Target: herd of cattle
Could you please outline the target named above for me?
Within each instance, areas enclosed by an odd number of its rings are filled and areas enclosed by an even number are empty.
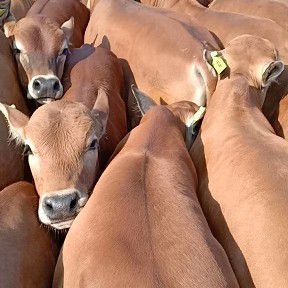
[[[288,0],[87,0],[0,0],[0,153],[0,272],[0,288],[147,287],[237,287],[288,288],[288,142],[288,74]]]

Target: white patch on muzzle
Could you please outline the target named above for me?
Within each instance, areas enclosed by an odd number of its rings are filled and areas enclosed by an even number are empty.
[[[37,75],[32,78],[29,82],[28,87],[28,91],[31,97],[36,100],[40,98],[36,95],[35,94],[33,90],[33,86],[34,80],[39,78],[50,79],[55,79],[59,81],[60,89],[61,90],[57,93],[58,95],[53,99],[47,99],[47,103],[52,101],[55,100],[60,99],[63,95],[63,87],[61,82],[59,78],[52,74],[49,74],[45,75]]]
[[[70,194],[71,192],[75,192],[78,194],[79,198],[78,203],[79,207],[79,211],[77,211],[77,215],[82,209],[84,207],[88,200],[88,194],[84,193],[83,193],[77,189],[73,188],[67,188],[69,189],[65,189],[51,192],[43,193],[39,200],[38,215],[39,219],[43,224],[48,225],[56,229],[65,229],[70,228],[75,218],[71,219],[65,220],[61,222],[54,222],[48,217],[43,209],[43,199],[48,196],[50,197],[55,196],[59,196],[67,194]]]

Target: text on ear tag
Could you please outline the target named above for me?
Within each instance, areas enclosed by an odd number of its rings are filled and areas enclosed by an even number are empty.
[[[218,56],[217,52],[215,53],[211,53],[212,58],[212,62],[211,64],[216,71],[219,75],[228,67],[224,60],[223,60],[221,56]]]

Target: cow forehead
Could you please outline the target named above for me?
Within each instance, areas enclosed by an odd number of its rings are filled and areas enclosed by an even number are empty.
[[[57,101],[52,103],[44,105],[35,111],[25,129],[25,134],[28,141],[32,141],[37,151],[40,153],[41,151],[46,154],[53,153],[56,151],[62,151],[68,149],[77,152],[81,152],[86,145],[87,138],[94,132],[95,128],[95,122],[94,122],[90,112],[85,106],[79,103],[75,103],[60,105],[56,102],[63,102],[61,101]]]
[[[254,51],[256,55],[261,56],[268,56],[273,58],[277,57],[277,52],[275,46],[269,41],[260,37],[249,35],[243,35],[236,38],[231,41],[229,46],[233,46],[237,50],[241,50],[245,49],[245,51],[249,52]]]
[[[14,32],[14,36],[16,44],[18,44],[28,53],[32,52],[39,51],[50,53],[57,53],[62,46],[65,39],[64,32],[56,25],[45,18],[41,21],[26,17],[20,20],[16,25]]]

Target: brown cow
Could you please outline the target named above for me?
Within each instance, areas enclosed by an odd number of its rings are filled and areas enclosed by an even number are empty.
[[[0,0],[0,27],[2,27],[5,22],[14,21],[16,18],[16,20],[20,20],[21,18],[25,17],[28,11],[32,6],[36,0]]]
[[[77,0],[60,0],[56,1],[48,0],[38,0],[29,11],[26,17],[17,22],[13,21],[7,22],[4,26],[5,34],[13,39],[13,49],[17,61],[20,78],[23,87],[28,90],[27,97],[31,99],[35,99],[42,104],[62,97],[63,93],[63,88],[60,80],[62,76],[64,64],[69,50],[70,39],[74,47],[79,47],[82,45],[84,32],[89,19],[89,11],[82,3]]]
[[[16,66],[10,50],[9,42],[0,30],[0,72],[1,70],[0,85],[1,89],[0,96],[0,101],[10,105],[14,104],[19,110],[28,115],[28,111],[18,83]],[[5,119],[1,114],[0,119],[0,190],[12,183],[23,179],[24,175],[24,167],[23,160],[20,149],[16,149],[14,144],[9,144],[9,131]]]
[[[38,216],[42,222],[57,229],[69,228],[73,220],[85,204],[91,191],[95,184],[97,174],[100,170],[97,165],[99,156],[105,156],[101,158],[100,169],[104,166],[104,162],[113,152],[117,144],[127,134],[126,121],[126,111],[124,102],[121,97],[124,85],[122,71],[115,55],[105,49],[92,47],[92,55],[86,46],[74,52],[70,61],[73,67],[70,73],[71,86],[62,99],[42,106],[35,111],[31,118],[21,116],[19,111],[5,105],[0,105],[0,108],[8,120],[12,133],[18,140],[25,144],[25,154],[29,155],[28,159],[37,190],[40,197]],[[83,59],[75,64],[74,60]]]
[[[97,3],[92,13],[85,35],[85,41],[92,42],[96,39],[96,43],[104,40],[119,57],[127,60],[137,83],[140,89],[146,92],[158,103],[162,100],[169,104],[182,100],[190,100],[199,105],[205,105],[206,100],[216,88],[217,78],[214,72],[203,58],[205,47],[199,40],[201,35],[206,35],[206,40],[210,34],[196,25],[188,26],[190,22],[185,18],[178,19],[179,15],[162,9],[153,9],[128,0],[103,1]],[[252,50],[251,54],[257,57],[251,57],[249,51],[259,47],[249,46],[249,38],[245,41],[239,41],[236,36],[226,46],[241,45],[236,48],[238,53],[234,53],[230,58],[242,65],[241,69],[251,69],[257,79],[262,76],[263,69],[266,64]],[[136,103],[129,101],[130,111]],[[152,29],[155,25],[157,20],[157,29]],[[257,65],[260,69],[253,70]],[[193,38],[189,32],[193,31]],[[134,118],[135,114],[130,116]]]
[[[198,196],[205,215],[215,236],[227,253],[239,283],[241,287],[265,287],[269,288],[288,287],[288,276],[287,271],[288,251],[287,247],[288,239],[287,229],[288,217],[286,210],[288,203],[287,190],[288,180],[288,146],[285,140],[275,135],[274,131],[261,110],[264,98],[254,84],[248,72],[244,75],[240,73],[231,73],[229,78],[222,79],[212,97],[208,99],[207,110],[200,132],[190,152],[198,174],[199,180]]]
[[[214,91],[217,81],[203,57],[203,49],[220,49],[217,43],[208,30],[198,25],[194,25],[187,17],[176,14],[166,17],[167,11],[147,7],[131,0],[101,0],[94,8],[85,35],[85,43],[95,42],[95,46],[102,43],[108,47],[120,58],[124,59],[125,72],[128,72],[127,61],[130,68],[135,79],[139,88],[147,93],[158,103],[162,100],[169,104],[183,100],[192,101],[199,105],[204,105],[206,97]]]
[[[145,115],[139,126],[132,130],[123,148],[106,169],[99,180],[89,201],[72,226],[65,240],[62,253],[58,260],[53,287],[198,287],[239,287],[223,249],[212,235],[203,214],[196,196],[197,178],[194,166],[185,147],[185,126],[190,122],[195,112],[196,105],[188,102],[182,102],[169,107],[179,117],[175,117],[165,106],[155,107]],[[136,95],[141,103],[141,95]],[[182,110],[183,105],[186,109]]]
[[[246,15],[242,15],[235,13],[221,12],[206,8],[202,6],[195,0],[165,0],[156,2],[151,0],[142,0],[140,2],[162,8],[168,8],[174,11],[181,12],[190,15],[193,21],[198,21],[199,24],[203,25],[211,31],[215,33],[220,40],[225,46],[234,38],[240,35],[247,34],[256,35],[269,40],[275,45],[279,52],[281,58],[287,66],[288,62],[288,32],[283,28],[272,20],[263,18]],[[288,94],[288,70],[286,66],[285,72],[282,76],[277,85],[273,85],[267,96],[267,102],[264,107],[265,114],[276,131],[278,135],[284,136],[288,136],[288,124],[286,120],[286,117],[288,109],[287,101],[280,101],[284,96]],[[279,123],[278,120],[279,101],[280,103],[280,108]]]
[[[59,250],[53,236],[47,230],[42,227],[37,218],[37,205],[38,199],[34,186],[26,182],[18,182],[0,191],[0,260],[0,276],[1,286],[6,288],[10,287],[49,288],[52,284],[53,274]]]
[[[246,15],[242,15],[234,13],[216,11],[204,7],[195,0],[177,0],[173,1],[162,1],[154,3],[155,7],[166,8],[179,12],[185,13],[191,16],[193,20],[215,33],[225,47],[233,38],[245,34],[255,35],[269,40],[274,43],[284,61],[288,63],[288,32],[283,28],[272,20],[263,18]],[[153,5],[151,0],[142,0],[141,3]]]
[[[37,0],[11,0],[11,6],[10,11],[17,21],[26,16],[27,13],[32,6],[36,1]]]
[[[234,0],[213,0],[209,7],[214,10],[226,12],[232,12],[268,18],[274,21],[284,28],[284,29],[288,30],[288,22],[287,18],[288,12],[288,4],[287,0],[240,0],[242,1]]]

